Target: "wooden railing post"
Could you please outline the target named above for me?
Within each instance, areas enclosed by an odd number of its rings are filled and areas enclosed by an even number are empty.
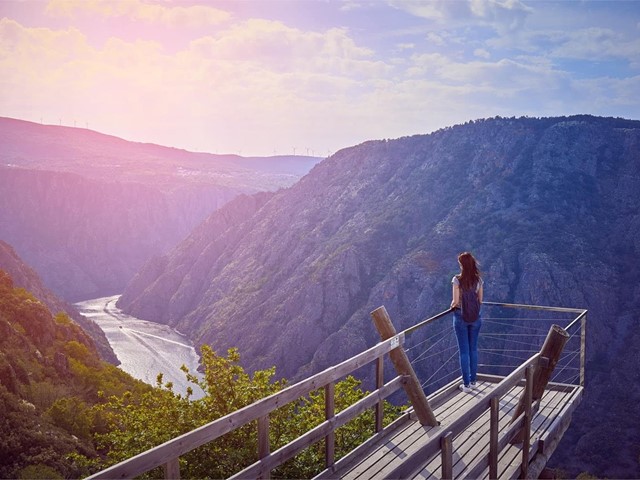
[[[581,320],[581,329],[580,352],[580,384],[583,388],[585,385],[585,376],[586,354],[586,330],[587,314],[585,314]]]
[[[442,475],[443,480],[447,479],[449,480],[453,478],[453,462],[452,439],[453,435],[450,431],[441,437],[441,453]]]
[[[490,403],[490,437],[489,460],[489,476],[490,480],[497,480],[498,476],[498,453],[499,444],[498,446],[499,432],[499,397],[492,397]]]
[[[522,460],[521,469],[521,478],[525,479],[527,476],[529,461],[530,438],[532,415],[532,403],[533,381],[533,366],[529,366],[526,370],[525,377],[526,379],[524,396],[525,410],[523,433]]]
[[[554,369],[559,360],[564,347],[570,336],[564,329],[557,325],[552,325],[540,351],[541,359],[545,359],[545,361],[537,363],[534,368],[532,384],[532,401],[537,401],[541,399],[545,389],[550,379]],[[525,409],[526,401],[526,388],[518,402],[511,421],[513,422]],[[522,431],[514,437],[511,443],[519,443],[523,441]]]
[[[328,420],[335,416],[335,384],[332,382],[325,386],[325,419]],[[325,438],[325,468],[329,468],[333,466],[335,462],[335,431],[332,429]]]
[[[406,393],[410,400],[421,424],[428,426],[438,426],[438,422],[430,407],[427,399],[408,358],[402,346],[401,345],[388,353],[399,376],[408,375],[408,381],[403,385]],[[381,306],[371,313],[375,326],[379,333],[383,341],[388,339],[396,335],[396,331],[389,317],[385,307]]]
[[[166,463],[163,467],[164,471],[164,478],[168,480],[180,480],[180,475],[179,458],[173,458]]]
[[[381,401],[376,404],[375,411],[375,432],[377,433],[381,431],[383,427],[384,409],[384,401]],[[384,357],[380,356],[376,361],[376,389],[380,389],[384,384]]]
[[[258,457],[261,459],[266,458],[270,454],[269,431],[269,414],[259,417],[257,422],[258,428]],[[260,478],[270,478],[269,472]]]
[[[408,375],[408,380],[404,385],[404,389],[422,425],[427,425],[431,427],[437,427],[439,423],[432,411],[426,396],[419,381],[408,357],[401,345],[397,346],[399,347],[390,351],[389,355],[398,375]],[[396,330],[392,323],[386,308],[383,306],[375,309],[371,314],[373,318],[373,322],[382,340],[386,340],[396,335]]]

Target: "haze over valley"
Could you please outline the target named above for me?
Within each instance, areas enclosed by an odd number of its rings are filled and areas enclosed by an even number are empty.
[[[276,189],[289,186],[321,159],[301,156],[291,157],[243,158],[232,156],[199,154],[155,145],[135,143],[83,129],[41,125],[12,119],[0,118],[0,195],[3,207],[0,211],[0,236],[14,247],[20,256],[38,271],[50,289],[71,302],[121,293],[135,272],[152,256],[164,252],[182,239],[209,214],[239,194]]]

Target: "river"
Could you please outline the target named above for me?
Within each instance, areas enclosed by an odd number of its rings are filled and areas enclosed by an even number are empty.
[[[103,330],[111,346],[121,363],[119,367],[134,377],[155,386],[158,373],[163,373],[163,382],[173,382],[173,390],[177,393],[185,394],[188,386],[191,386],[194,392],[192,398],[199,398],[204,394],[200,388],[187,381],[184,373],[179,369],[184,363],[192,373],[198,374],[197,370],[199,358],[191,342],[183,335],[168,326],[135,318],[124,313],[116,306],[119,295],[77,302],[75,305],[80,313],[92,320]]]

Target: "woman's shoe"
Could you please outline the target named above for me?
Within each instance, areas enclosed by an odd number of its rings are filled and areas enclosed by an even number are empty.
[[[470,387],[472,390],[476,390],[478,387],[476,382],[472,382],[470,383]]]
[[[472,389],[470,387],[463,384],[459,385],[459,389],[463,392],[466,393],[471,393],[472,391]]]

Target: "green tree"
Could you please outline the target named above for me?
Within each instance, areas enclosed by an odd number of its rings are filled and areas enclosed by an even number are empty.
[[[297,406],[295,416],[286,423],[287,440],[284,444],[293,440],[323,422],[325,418],[325,392],[323,388],[310,393],[308,397],[302,398]],[[373,410],[369,409],[335,431],[335,460],[339,459],[361,444],[374,434],[375,419]],[[318,442],[276,469],[274,476],[285,478],[310,478],[321,472],[324,468],[324,442]],[[369,392],[362,390],[360,381],[351,375],[336,383],[334,391],[334,405],[336,414],[352,405],[366,396]],[[384,402],[384,413],[383,426],[387,425],[400,416],[402,408],[394,406],[388,402]]]
[[[185,397],[172,391],[172,384],[163,384],[162,374],[157,377],[157,388],[140,396],[128,394],[110,397],[104,404],[94,407],[95,415],[107,425],[106,433],[96,434],[96,442],[99,448],[106,453],[108,465],[119,462],[228,414],[282,389],[286,384],[285,380],[274,381],[275,368],[258,371],[251,375],[247,374],[239,363],[241,359],[237,349],[230,349],[225,357],[217,354],[206,344],[202,349],[203,378],[199,378],[183,367],[189,381],[198,386],[206,393],[203,398],[193,400],[189,391]],[[215,478],[228,477],[257,460],[257,426],[252,422],[221,437],[181,457],[181,475],[185,478]],[[324,421],[324,390],[320,389],[304,398],[281,407],[270,414],[270,444],[273,450],[293,440]],[[373,415],[370,410],[336,431],[336,454],[338,458],[362,442],[373,433]],[[275,472],[278,476],[292,478],[308,477],[320,471],[324,462],[322,442],[303,452]],[[336,384],[335,393],[336,412],[343,410],[366,395],[355,378],[350,377]],[[387,422],[397,417],[400,409],[387,405]],[[162,476],[160,469],[148,473],[146,477]]]
[[[82,439],[91,439],[91,434],[92,420],[90,410],[86,403],[76,397],[68,397],[56,400],[50,408],[46,412],[53,424]]]
[[[66,343],[64,347],[65,353],[70,357],[83,362],[87,363],[87,359],[91,356],[89,350],[86,345],[80,343],[74,340],[73,340]]]

